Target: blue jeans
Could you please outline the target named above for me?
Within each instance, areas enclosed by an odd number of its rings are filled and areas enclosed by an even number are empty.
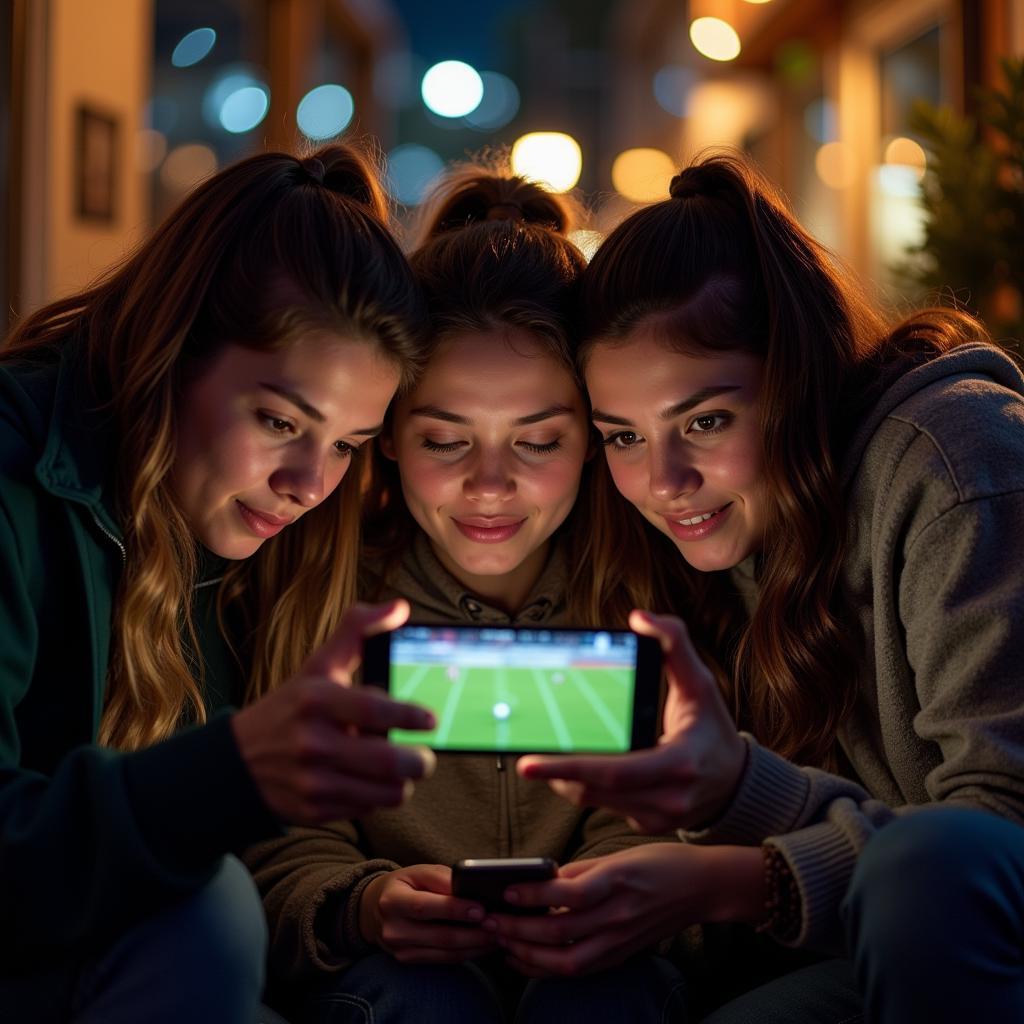
[[[924,808],[888,824],[872,838],[862,853],[841,909],[851,960],[831,959],[787,973],[732,1000],[704,1018],[705,1024],[856,1024],[864,1019],[876,1024],[964,1024],[975,1021],[996,1024],[1024,1021],[1024,829],[992,814],[961,808],[937,806]]]
[[[140,1024],[253,1024],[257,1019],[267,945],[267,930],[259,896],[250,875],[236,858],[228,856],[213,879],[196,893],[134,926],[97,955],[27,975],[12,976],[0,974],[0,1003],[3,1019],[34,1024]]]
[[[649,954],[636,957],[621,966],[584,977],[539,979],[516,983],[492,964],[420,965],[401,964],[387,953],[366,956],[336,978],[329,979],[308,1002],[299,1020],[304,1024],[500,1024],[513,1020],[518,1024],[596,1024],[625,1021],[650,1024],[683,1019],[683,978],[666,960]]]
[[[962,808],[937,806],[923,809],[887,825],[870,841],[860,859],[842,913],[868,1019],[879,1024],[902,1024],[983,1021],[987,1024],[1024,1021],[1024,828],[989,813]]]

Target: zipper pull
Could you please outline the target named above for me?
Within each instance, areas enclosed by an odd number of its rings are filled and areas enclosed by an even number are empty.
[[[503,772],[505,769],[504,761],[502,755],[498,754],[496,760],[496,768],[498,772]]]

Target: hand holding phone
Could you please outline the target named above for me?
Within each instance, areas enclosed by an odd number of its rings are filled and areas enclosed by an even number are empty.
[[[452,894],[452,871],[445,865],[419,864],[384,873],[374,878],[362,892],[359,909],[360,931],[366,941],[390,953],[402,963],[458,963],[494,949],[495,938],[480,927],[484,914],[478,903]]]
[[[658,715],[662,660],[657,640],[628,630],[568,629],[537,629],[412,624],[369,638],[365,646],[365,679],[388,688],[395,699],[413,701],[434,712],[438,727],[424,734],[394,729],[388,737],[398,743],[426,744],[436,750],[460,752],[617,754],[654,745]]]
[[[481,903],[490,912],[508,914],[545,914],[549,908],[534,906],[515,906],[505,901],[504,892],[508,886],[520,883],[548,881],[556,876],[558,866],[550,857],[527,857],[519,858],[463,859],[452,866],[452,890],[456,896]]]

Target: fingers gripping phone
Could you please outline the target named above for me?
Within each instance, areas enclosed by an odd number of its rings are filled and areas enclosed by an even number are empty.
[[[662,656],[657,641],[626,630],[531,629],[409,624],[396,630],[369,638],[364,647],[364,676],[368,682],[386,687],[396,699],[423,704],[435,713],[438,727],[431,732],[390,731],[392,741],[428,745],[439,751],[518,753],[617,753],[655,744]]]
[[[547,907],[524,907],[506,903],[503,894],[507,886],[522,882],[546,881],[554,878],[557,872],[557,864],[549,857],[526,857],[522,858],[462,859],[452,866],[452,885],[453,895],[481,903],[486,909],[493,912],[515,914],[547,914]]]

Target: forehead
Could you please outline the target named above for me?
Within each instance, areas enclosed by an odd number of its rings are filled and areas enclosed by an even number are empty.
[[[680,401],[705,388],[727,386],[740,388],[739,395],[748,398],[755,394],[760,384],[763,361],[760,356],[740,351],[713,352],[705,350],[698,352],[681,352],[674,349],[653,330],[638,327],[621,342],[598,343],[592,350],[587,361],[586,382],[594,404],[607,411],[631,402],[647,403],[656,401],[660,404]]]
[[[453,411],[456,405],[477,407],[481,410],[526,406],[533,411],[556,400],[564,401],[578,393],[579,389],[571,373],[547,348],[543,342],[525,330],[496,330],[485,332],[467,332],[451,336],[439,344],[413,393],[410,397],[414,404],[428,400]]]

